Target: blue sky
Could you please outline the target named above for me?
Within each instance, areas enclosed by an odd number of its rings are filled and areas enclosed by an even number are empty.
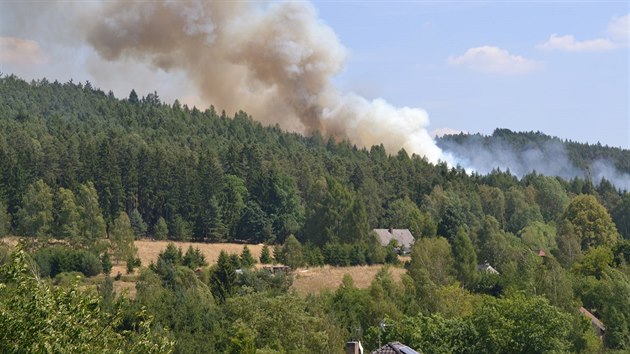
[[[321,21],[330,26],[349,54],[342,71],[333,77],[333,83],[343,92],[355,92],[369,99],[383,98],[397,107],[416,107],[426,110],[430,118],[429,132],[447,130],[488,133],[498,127],[521,131],[539,131],[571,140],[630,148],[628,12],[628,1],[315,1],[313,5]],[[85,8],[98,7],[99,2],[58,2],[54,4],[31,1],[27,7],[17,6],[20,2],[8,0],[0,2],[0,72],[16,74],[28,80],[45,76],[50,79],[88,81],[105,90],[112,89],[118,97],[125,97],[132,87],[145,94],[156,89],[167,102],[177,99],[193,104],[199,101],[194,89],[186,84],[186,76],[180,72],[155,71],[143,64],[122,61],[116,65],[93,59],[98,55],[87,44],[78,42],[80,35],[62,26],[68,14],[79,14]],[[57,19],[53,27],[48,20],[55,15]],[[23,19],[20,11],[28,13],[29,21]],[[65,11],[70,3],[76,11]]]
[[[572,140],[630,148],[628,72],[627,1],[576,2],[509,1],[449,2],[432,1],[400,2],[350,2],[315,1],[315,5],[322,19],[334,29],[341,41],[351,52],[344,71],[335,80],[340,87],[358,92],[368,97],[384,97],[395,105],[422,107],[428,111],[431,122],[429,130],[443,128],[490,134],[497,127],[519,130],[536,130]],[[495,47],[524,60],[509,60],[502,65],[484,67],[483,62],[494,60],[482,56],[488,49],[463,57],[469,48]],[[611,32],[610,26],[625,15],[625,38]],[[567,41],[545,46],[552,34],[575,37],[573,42]],[[500,57],[501,51],[490,51]]]

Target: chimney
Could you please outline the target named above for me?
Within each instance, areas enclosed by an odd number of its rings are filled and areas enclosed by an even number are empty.
[[[394,235],[393,234],[393,227],[390,226],[389,230],[390,234]]]
[[[358,341],[350,341],[346,343],[346,349],[345,353],[348,354],[363,354],[363,348],[360,342]]]

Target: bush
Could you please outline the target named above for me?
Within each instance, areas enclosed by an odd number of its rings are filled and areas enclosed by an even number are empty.
[[[349,255],[348,248],[341,244],[337,243],[328,243],[324,245],[323,251],[323,255],[326,263],[335,266],[345,266],[349,265]]]
[[[70,286],[78,282],[83,278],[83,274],[79,272],[63,272],[58,274],[54,277],[53,282],[54,285],[65,286]]]
[[[45,276],[54,277],[60,273],[65,272],[80,272],[87,277],[94,276],[100,273],[102,269],[102,265],[100,260],[96,255],[84,250],[77,250],[61,246],[55,246],[39,249],[34,256],[39,268],[41,276]]]
[[[104,274],[108,275],[111,273],[112,265],[109,254],[110,253],[106,252],[102,255],[101,260],[102,270]]]

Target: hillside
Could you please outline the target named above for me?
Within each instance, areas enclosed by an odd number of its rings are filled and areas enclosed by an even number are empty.
[[[133,91],[121,100],[86,83],[26,82],[14,76],[0,77],[0,237],[15,235],[25,239],[11,258],[12,247],[0,244],[0,329],[13,329],[0,341],[45,347],[49,337],[20,335],[33,324],[44,331],[49,323],[69,319],[73,332],[90,339],[93,328],[104,327],[107,335],[98,348],[138,348],[154,344],[157,349],[137,352],[210,352],[227,353],[342,352],[345,340],[359,337],[372,350],[381,341],[399,340],[424,352],[493,353],[599,352],[605,349],[630,350],[630,194],[604,179],[595,184],[588,178],[490,169],[487,173],[469,173],[465,165],[434,164],[404,151],[386,152],[381,145],[363,149],[316,134],[306,137],[261,125],[243,111],[229,116],[213,107],[203,111],[177,103],[165,104],[155,92],[142,96]],[[514,133],[498,129],[493,138],[477,137],[497,152],[496,138],[521,153],[552,143],[584,159],[566,160],[576,165],[606,158],[624,172],[627,151],[562,142],[537,133]],[[410,229],[416,243],[402,267],[384,267],[383,263],[400,263],[395,242],[382,247],[371,229],[388,228]],[[232,252],[249,243],[255,256],[275,247],[265,257],[299,270],[295,279],[255,268],[250,257]],[[136,291],[134,300],[116,297],[110,264],[134,263],[138,256],[143,265],[123,286]],[[583,306],[606,325],[606,335],[599,339],[579,309]],[[199,247],[199,252],[163,248],[171,240]],[[77,340],[63,331],[50,336],[61,344]],[[217,250],[233,240],[240,243],[226,253]],[[77,272],[84,273],[83,283],[77,285]],[[213,262],[205,267],[200,252]],[[469,137],[457,136],[446,139],[465,141]]]
[[[570,179],[575,177],[592,179],[595,184],[600,183],[604,179],[610,181],[618,187],[626,190],[630,189],[630,150],[598,144],[594,145],[572,141],[564,140],[537,132],[513,132],[507,129],[496,129],[492,135],[470,134],[446,135],[437,139],[437,144],[448,153],[453,154],[458,162],[483,174],[488,173],[494,169],[508,170],[520,177],[535,171],[542,174]]]

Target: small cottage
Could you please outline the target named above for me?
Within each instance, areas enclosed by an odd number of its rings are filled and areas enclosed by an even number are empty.
[[[399,253],[406,254],[410,252],[412,247],[415,242],[415,238],[408,229],[396,229],[390,228],[388,229],[375,229],[373,230],[376,234],[382,246],[387,246],[392,240],[396,241],[399,247]]]
[[[499,272],[487,262],[485,262],[485,263],[477,265],[477,270],[480,272],[488,273],[493,274],[499,274]]]
[[[589,311],[585,308],[580,306],[579,311],[589,319],[593,328],[600,339],[602,339],[605,334],[605,327],[603,323]]]

